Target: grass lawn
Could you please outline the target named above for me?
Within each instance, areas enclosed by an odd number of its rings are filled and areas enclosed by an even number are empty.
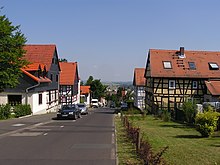
[[[118,164],[121,165],[138,165],[143,164],[138,157],[137,158],[136,151],[134,145],[133,146],[131,142],[126,136],[126,134],[124,126],[123,126],[121,121],[119,117],[115,117],[116,132],[117,142],[117,148]]]
[[[133,124],[134,126],[139,127],[145,139],[148,139],[153,148],[153,151],[158,152],[162,147],[169,146],[168,150],[164,153],[163,157],[169,165],[220,165],[220,132],[215,132],[215,134],[208,138],[201,138],[200,133],[193,128],[180,124],[172,122],[165,122],[152,116],[147,116],[144,118],[140,116],[132,116],[128,118]]]

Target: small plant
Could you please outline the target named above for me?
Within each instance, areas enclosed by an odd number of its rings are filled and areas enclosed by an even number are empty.
[[[202,136],[204,137],[208,137],[213,134],[213,132],[217,129],[218,119],[220,117],[220,113],[216,112],[207,111],[207,112],[197,114],[195,119],[196,123],[195,122],[196,126],[196,130],[201,133]]]
[[[162,110],[162,112],[161,117],[163,121],[168,122],[171,120],[171,116],[170,112],[167,111],[169,110]]]
[[[30,115],[32,113],[30,105],[23,105],[19,104],[15,106],[14,109],[15,117],[19,117],[27,115]]]
[[[8,104],[4,105],[0,105],[0,119],[6,119],[10,118],[11,112],[11,106]]]

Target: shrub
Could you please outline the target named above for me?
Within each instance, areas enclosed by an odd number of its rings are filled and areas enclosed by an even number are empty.
[[[213,132],[217,129],[218,119],[220,115],[220,113],[216,112],[206,111],[208,112],[202,113],[197,114],[195,119],[196,125],[196,130],[201,133],[202,136],[204,137],[208,137],[213,134]]]
[[[0,105],[0,119],[6,119],[10,118],[11,110],[11,106],[8,104],[4,105]]]
[[[15,106],[14,109],[15,117],[19,117],[27,115],[30,115],[32,113],[30,105],[23,105],[19,104]]]
[[[162,112],[161,117],[163,121],[168,122],[171,120],[171,116],[170,112],[167,111],[169,110],[162,110]]]
[[[187,101],[183,103],[182,108],[183,111],[185,115],[186,121],[188,123],[192,123],[194,119],[194,117],[196,110],[196,104],[194,104],[194,103],[190,101]]]

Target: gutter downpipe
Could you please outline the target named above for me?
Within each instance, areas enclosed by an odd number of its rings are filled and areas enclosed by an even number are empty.
[[[39,80],[38,83],[35,85],[31,86],[27,88],[26,88],[25,92],[26,91],[25,103],[27,106],[28,100],[28,92],[29,90],[39,86],[40,84]]]

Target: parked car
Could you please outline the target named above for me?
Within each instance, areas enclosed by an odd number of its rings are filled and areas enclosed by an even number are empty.
[[[81,114],[88,114],[88,109],[85,103],[81,103],[77,104],[80,110],[81,110]]]
[[[92,99],[91,102],[91,107],[94,108],[98,108],[99,107],[98,100],[99,99]]]
[[[72,119],[76,120],[77,118],[81,118],[81,111],[77,105],[76,104],[73,104],[69,105],[62,105],[61,108],[57,113],[57,119]]]

